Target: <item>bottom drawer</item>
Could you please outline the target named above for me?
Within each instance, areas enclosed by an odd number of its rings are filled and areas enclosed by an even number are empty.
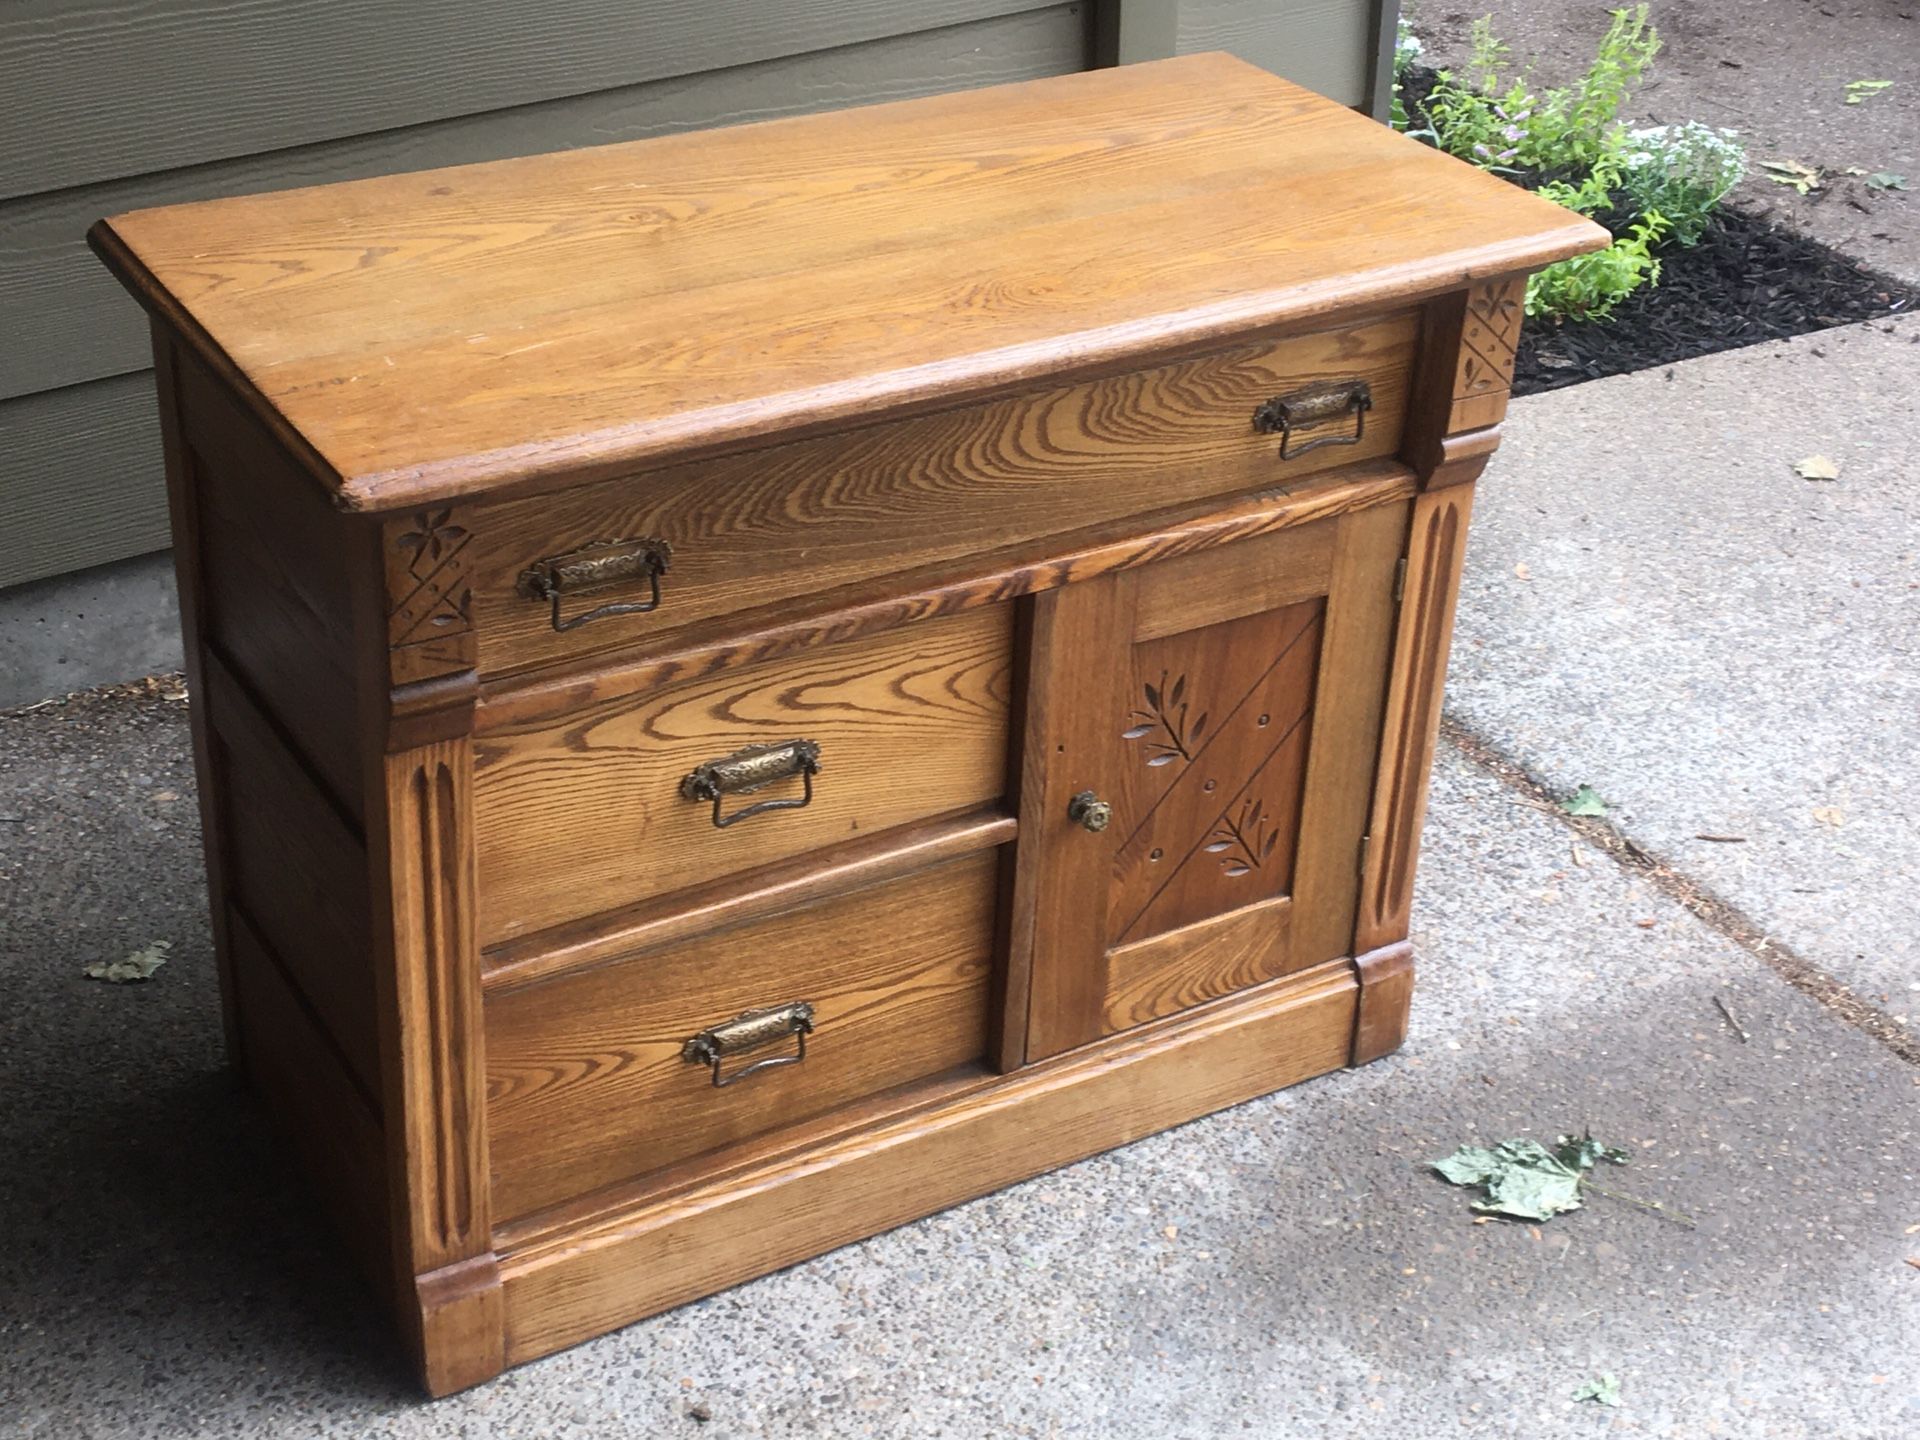
[[[985,1052],[998,854],[987,850],[897,879],[614,962],[487,996],[488,1111],[496,1220],[506,1220],[827,1111],[879,1091],[978,1060]],[[735,1048],[753,1027],[726,1027],[743,1013],[802,1003],[811,1008],[811,1034],[793,1034],[772,1018],[751,1048]],[[709,1059],[687,1059],[688,1041],[711,1030],[726,1084],[716,1087]],[[758,1061],[800,1054],[804,1060],[743,1072]]]

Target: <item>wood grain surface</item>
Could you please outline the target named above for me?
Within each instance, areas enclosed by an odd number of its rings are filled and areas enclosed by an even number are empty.
[[[345,541],[348,522],[299,481],[296,468],[267,431],[204,366],[190,361],[180,367],[176,380],[183,450],[195,474],[194,543],[201,557],[200,627],[203,639],[241,680],[319,778],[330,799],[359,824],[363,813],[363,757],[357,752],[352,614]]]
[[[579,916],[591,915],[935,815],[967,810],[1000,798],[1005,770],[1011,610],[1003,605],[905,627],[849,644],[677,684],[580,711],[560,723],[489,733],[478,742],[476,796],[482,942],[490,945]],[[775,810],[716,829],[710,803],[683,797],[680,782],[697,766],[754,745],[802,739],[819,744],[821,769],[806,809]],[[802,781],[785,778],[763,793],[725,800],[728,814],[760,799],[801,797]]]
[[[1192,57],[703,134],[124,215],[95,228],[94,246],[143,301],[237,371],[316,451],[315,468],[348,507],[384,508],[444,499],[488,486],[545,486],[717,447],[753,448],[786,434],[1023,387],[1043,372],[1128,366],[1275,328],[1427,298],[1477,275],[1504,275],[1605,243],[1594,224],[1245,64],[1220,55]]]
[[[378,1109],[381,1081],[367,858],[362,839],[277,735],[247,693],[216,656],[208,656],[194,704],[205,711],[214,763],[221,777],[219,829],[227,842],[220,876],[227,901],[250,919],[264,949],[273,955],[366,1096]]]
[[[1232,499],[1200,501],[1110,522],[1053,539],[1004,548],[855,585],[814,603],[754,604],[672,634],[660,648],[642,647],[539,673],[490,678],[482,684],[474,724],[481,734],[550,722],[651,687],[840,643],[912,622],[999,604],[1119,572],[1212,555],[1230,543],[1302,529],[1319,520],[1395,502],[1417,493],[1413,473],[1397,462],[1372,461]],[[1275,553],[1266,558],[1273,566],[1290,563]]]
[[[656,645],[681,629],[736,611],[744,590],[762,604],[809,603],[877,577],[1067,533],[1149,509],[1271,486],[1298,486],[1314,475],[1396,452],[1418,325],[1416,313],[1405,311],[1352,326],[1215,351],[1188,360],[1007,398],[544,496],[460,509],[473,535],[471,567],[482,673],[502,673],[615,648]],[[611,537],[664,539],[673,549],[658,611],[595,620],[556,632],[548,603],[519,593],[518,578],[530,564]],[[1276,438],[1255,431],[1251,414],[1265,400],[1330,380],[1367,380],[1374,402],[1360,444],[1323,447],[1282,461]],[[640,581],[567,601],[568,615],[607,601],[648,599],[648,585]]]
[[[1037,602],[1023,781],[1012,964],[1030,969],[1028,1059],[1050,1056],[1222,992],[1349,954],[1394,612],[1394,576],[1407,529],[1404,500],[1068,587]],[[1069,798],[1087,789],[1112,803],[1112,823],[1094,834],[1068,819]],[[1222,932],[1218,916],[1254,916],[1285,900],[1284,918]]]
[[[1287,969],[1292,900],[1281,895],[1214,915],[1185,927],[1110,950],[1106,956],[1101,1021],[1102,1033],[1115,1034],[1281,976]]]
[[[984,1050],[998,860],[989,850],[900,879],[702,935],[668,948],[487,997],[488,1104],[498,1212],[511,1217],[834,1108],[868,1094],[978,1060]],[[687,1063],[680,1051],[690,1037],[745,1012],[797,1001],[810,1002],[816,1016],[804,1059],[715,1088],[706,1065]],[[794,1053],[791,1040],[725,1061],[728,1072],[768,1055]]]
[[[145,369],[147,363],[144,317],[84,244],[86,228],[102,215],[613,143],[700,128],[762,121],[829,107],[872,103],[1086,69],[1086,23],[1077,5],[1059,5],[953,24],[918,8],[896,11],[908,23],[940,26],[843,47],[839,35],[821,37],[834,48],[784,51],[756,64],[730,53],[719,68],[646,81],[630,67],[604,88],[431,120],[417,114],[402,125],[217,160],[198,147],[191,168],[146,172],[7,199],[0,181],[0,313],[7,314],[13,344],[0,352],[0,400]],[[88,124],[104,124],[96,155],[137,161],[124,126],[110,123],[99,96],[106,81],[61,97]],[[193,83],[178,99],[216,117],[218,140],[247,139],[231,125],[231,87],[200,85],[192,65],[166,76]],[[383,6],[376,17],[335,3],[315,8],[332,23],[354,26],[374,46],[385,42],[384,28],[404,17]],[[403,99],[419,100],[421,71],[402,65],[391,76]],[[530,51],[498,52],[524,77],[529,59],[552,60],[554,53],[544,41]],[[112,91],[114,101],[153,105],[160,91],[146,84]],[[83,15],[53,0],[59,26],[83,26]],[[279,94],[272,118],[304,119]],[[210,36],[189,22],[185,40],[207,46]],[[261,22],[277,28],[290,7],[281,5]],[[337,47],[316,58],[351,65]],[[465,65],[441,77],[458,86]],[[52,73],[42,67],[28,72],[36,84]],[[183,132],[167,130],[162,141],[177,145]],[[633,15],[631,0],[617,0],[619,13]],[[0,163],[0,173],[18,182],[19,173]],[[220,12],[200,8],[200,26]]]

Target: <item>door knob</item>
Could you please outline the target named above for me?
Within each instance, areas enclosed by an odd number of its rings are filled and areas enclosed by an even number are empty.
[[[1070,799],[1067,809],[1068,819],[1091,832],[1098,832],[1105,829],[1111,820],[1112,810],[1110,803],[1099,799],[1093,790],[1078,792]]]

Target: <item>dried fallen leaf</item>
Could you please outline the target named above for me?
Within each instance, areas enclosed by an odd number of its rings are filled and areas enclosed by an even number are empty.
[[[1804,479],[1820,481],[1833,481],[1839,478],[1838,464],[1831,457],[1821,454],[1814,454],[1799,460],[1794,466],[1795,472]]]
[[[83,970],[84,977],[116,984],[137,983],[147,981],[166,961],[172,942],[165,940],[156,940],[120,960],[94,962]]]
[[[1845,822],[1843,812],[1837,807],[1825,806],[1813,809],[1811,813],[1814,820],[1820,824],[1835,828],[1841,828]]]
[[[1580,1136],[1562,1135],[1553,1151],[1530,1139],[1509,1139],[1492,1148],[1463,1145],[1451,1155],[1430,1163],[1431,1168],[1455,1185],[1484,1187],[1484,1199],[1473,1202],[1472,1209],[1481,1214],[1541,1221],[1581,1206],[1580,1187],[1587,1173],[1600,1159],[1624,1165],[1628,1158],[1626,1152],[1594,1140],[1589,1133]]]
[[[1790,186],[1803,196],[1820,187],[1820,171],[1795,160],[1762,160],[1759,166],[1768,173],[1767,178],[1779,184]]]

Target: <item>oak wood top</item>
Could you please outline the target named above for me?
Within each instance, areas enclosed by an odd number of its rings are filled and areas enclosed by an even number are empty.
[[[91,242],[138,298],[217,364],[238,369],[347,509],[387,509],[500,488],[531,489],[1005,391],[1041,375],[1135,363],[1258,330],[1431,296],[1473,278],[1523,271],[1606,243],[1594,224],[1236,59],[1208,54],[1021,84],[551,155],[135,212],[97,224]]]

